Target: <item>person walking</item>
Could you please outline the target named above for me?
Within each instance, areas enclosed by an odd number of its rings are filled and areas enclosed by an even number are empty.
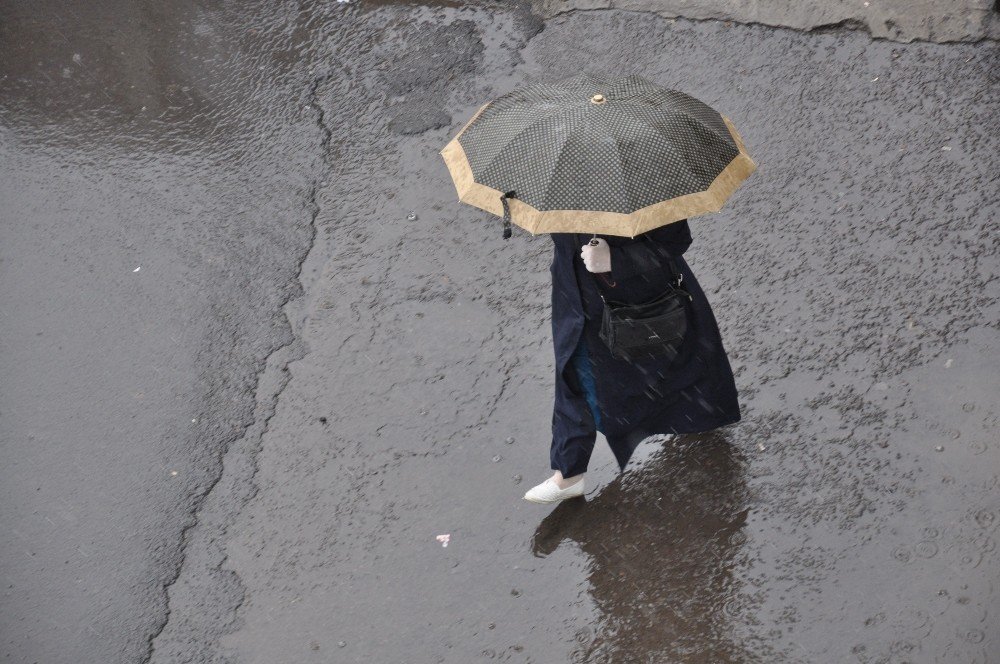
[[[740,411],[735,382],[712,309],[683,256],[692,241],[688,218],[717,211],[756,168],[731,120],[685,92],[663,88],[635,74],[621,77],[584,72],[554,83],[529,83],[483,105],[441,152],[462,201],[503,217],[503,238],[509,240],[513,223],[534,234],[549,233],[553,241],[552,278],[552,327],[556,374],[549,456],[553,475],[523,494],[527,500],[544,504],[584,494],[584,476],[599,432],[604,434],[622,473],[639,442],[652,435],[703,432],[739,421]]]
[[[555,502],[584,494],[584,478],[599,430],[604,435],[622,472],[639,442],[652,435],[706,432],[739,421],[741,416],[734,377],[710,303],[682,256],[693,241],[686,218],[633,238],[601,237],[592,245],[583,234],[553,233],[552,288],[552,329],[556,370],[550,462],[554,475],[524,493],[525,500],[542,503]],[[671,273],[669,261],[683,277],[682,282],[691,296],[688,330],[676,356],[629,361],[615,358],[599,336],[603,306],[601,294],[627,304],[650,301],[667,288]]]

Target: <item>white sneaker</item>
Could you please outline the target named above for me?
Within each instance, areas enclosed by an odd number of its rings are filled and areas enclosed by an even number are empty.
[[[551,503],[574,497],[582,496],[584,493],[584,478],[580,479],[573,484],[561,490],[551,477],[527,491],[523,496],[525,500],[536,503]]]

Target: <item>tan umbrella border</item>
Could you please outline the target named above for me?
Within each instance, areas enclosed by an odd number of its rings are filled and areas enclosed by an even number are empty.
[[[631,237],[676,221],[721,210],[725,202],[747,177],[756,170],[756,165],[747,152],[743,140],[729,119],[721,115],[740,152],[713,181],[707,190],[656,203],[627,214],[614,212],[582,210],[539,210],[516,198],[508,199],[511,221],[532,234],[568,232],[579,233],[593,233]],[[461,201],[499,216],[503,215],[501,196],[503,192],[475,181],[469,161],[458,139],[465,131],[486,109],[493,102],[486,102],[440,152],[446,163]],[[630,228],[632,233],[621,233],[624,228]]]

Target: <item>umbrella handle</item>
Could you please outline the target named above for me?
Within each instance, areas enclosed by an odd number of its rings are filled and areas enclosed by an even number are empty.
[[[610,287],[616,287],[616,281],[609,281],[604,273],[597,273],[596,276],[603,280],[606,285]],[[589,240],[588,244],[591,246],[595,246],[599,245],[597,233],[594,233],[592,238]],[[601,295],[602,300],[605,298]]]

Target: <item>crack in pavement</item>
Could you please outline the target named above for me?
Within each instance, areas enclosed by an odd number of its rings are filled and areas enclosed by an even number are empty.
[[[245,600],[244,587],[236,573],[224,569],[227,559],[224,546],[229,527],[242,508],[256,493],[257,457],[283,392],[291,381],[290,365],[308,355],[299,333],[300,317],[291,312],[304,297],[302,278],[304,266],[310,253],[315,249],[317,234],[316,222],[321,210],[317,197],[329,173],[329,152],[332,133],[325,120],[325,113],[318,99],[318,88],[331,77],[331,73],[314,77],[306,92],[306,109],[313,112],[320,137],[317,148],[321,165],[309,189],[304,206],[310,213],[308,248],[301,254],[295,279],[297,285],[279,308],[293,337],[287,342],[276,347],[265,359],[256,381],[254,418],[239,437],[225,447],[221,453],[222,462],[217,476],[200,497],[192,511],[193,522],[184,529],[177,574],[162,588],[167,597],[167,609],[162,623],[148,639],[148,651],[142,662],[152,662],[164,649],[177,648],[174,644],[158,647],[157,642],[172,624],[171,619],[175,614],[172,592],[185,574],[205,577],[201,582],[230,584],[221,594],[226,597],[213,608],[217,614],[213,625],[201,620],[201,631],[216,636],[233,625],[239,610]],[[210,533],[198,532],[208,526],[203,520],[203,508],[210,507],[209,502],[225,478],[229,481],[224,494],[237,497],[235,501],[225,506],[212,506],[217,513],[212,516],[216,526]],[[202,546],[212,550],[200,553],[209,560],[194,572],[190,568],[189,548],[196,536],[206,539]],[[243,471],[242,476],[233,477],[235,464]],[[191,643],[185,643],[186,657],[190,656]],[[170,652],[164,661],[177,661]],[[233,454],[240,457],[239,463],[232,458]]]

